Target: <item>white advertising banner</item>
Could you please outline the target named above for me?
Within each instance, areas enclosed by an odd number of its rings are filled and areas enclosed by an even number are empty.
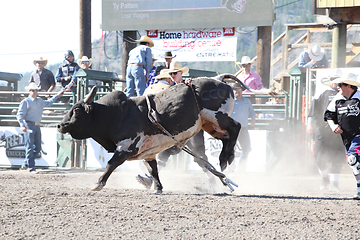
[[[8,167],[11,166],[20,166],[23,164],[25,156],[25,149],[24,145],[25,141],[25,135],[30,133],[25,133],[21,131],[19,127],[0,127],[0,166]],[[57,128],[47,128],[43,127],[45,128],[41,128],[42,136],[42,149],[40,153],[35,160],[35,167],[57,167]]]
[[[236,61],[237,37],[235,28],[220,28],[222,29],[200,30],[161,30],[147,31],[147,35],[154,43],[154,47],[152,48],[152,52],[157,59],[163,57],[166,51],[172,51],[172,54],[177,56],[174,60],[181,62],[206,61]]]
[[[111,158],[113,155],[113,153],[109,153],[99,144],[91,138],[90,138],[86,140],[87,148],[86,168],[91,169],[101,169],[106,168],[107,163]],[[133,161],[126,161],[115,170],[122,170],[131,169],[133,170],[140,169],[142,162],[140,161],[135,160]]]

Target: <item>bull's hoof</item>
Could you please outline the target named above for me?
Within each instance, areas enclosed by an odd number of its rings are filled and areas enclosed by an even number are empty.
[[[93,191],[100,191],[105,185],[105,183],[101,183],[101,181],[99,184],[98,182],[92,190]]]
[[[223,162],[220,162],[221,171],[223,172],[227,167],[227,162],[225,161],[221,161]]]
[[[158,194],[162,194],[162,190],[155,190],[155,192],[153,193]]]

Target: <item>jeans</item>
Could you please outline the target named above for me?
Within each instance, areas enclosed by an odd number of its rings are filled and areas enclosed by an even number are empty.
[[[346,147],[347,154],[348,156],[358,153],[360,146],[360,135],[356,135],[353,140],[352,140],[350,145],[344,147]]]
[[[41,133],[40,126],[36,126],[32,123],[28,123],[28,129],[32,130],[32,133],[27,132],[26,134],[25,132],[25,159],[24,164],[23,166],[28,168],[31,171],[35,170],[35,159],[36,157],[39,153],[41,149]]]
[[[135,89],[136,87],[137,96],[142,96],[145,90],[146,86],[146,79],[144,73],[144,69],[140,66],[133,65],[129,64],[127,68],[126,75],[126,97],[130,97],[134,96]]]

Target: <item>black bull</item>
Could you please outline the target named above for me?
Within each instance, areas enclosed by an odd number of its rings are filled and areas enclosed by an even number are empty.
[[[78,139],[92,138],[101,145],[109,152],[115,152],[108,162],[104,174],[100,177],[96,186],[93,190],[101,190],[105,185],[108,178],[116,168],[127,160],[146,160],[148,170],[154,181],[155,190],[161,192],[162,188],[157,169],[156,154],[176,144],[174,140],[151,122],[148,117],[149,107],[145,96],[127,98],[123,92],[117,91],[108,94],[94,102],[94,98],[97,90],[95,86],[86,98],[76,103],[64,117],[58,125],[58,131],[62,133],[70,133],[73,138]],[[223,146],[219,159],[222,172],[234,160],[234,148],[241,126],[229,116],[232,112],[234,101],[234,95],[230,86],[218,80],[210,78],[197,78],[192,80],[191,84],[179,84],[154,95],[148,95],[149,105],[156,111],[160,124],[174,137],[182,143],[186,143],[186,141],[203,129],[217,139],[222,140]]]

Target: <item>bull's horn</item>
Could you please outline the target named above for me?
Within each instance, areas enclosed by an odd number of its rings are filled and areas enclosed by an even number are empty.
[[[222,74],[215,77],[215,78],[220,81],[225,82],[235,82],[239,83],[242,87],[243,90],[252,90],[239,79],[235,76],[231,74]],[[225,79],[231,79],[231,81],[223,80]]]
[[[95,86],[93,86],[93,87],[88,95],[85,97],[84,102],[88,104],[89,104],[93,101],[97,91],[97,87]]]

